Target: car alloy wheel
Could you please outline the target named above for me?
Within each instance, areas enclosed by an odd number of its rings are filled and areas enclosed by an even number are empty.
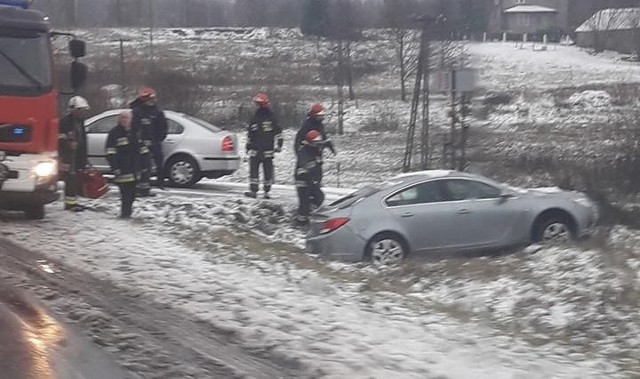
[[[371,244],[371,257],[372,263],[376,266],[383,266],[399,264],[405,258],[405,250],[401,242],[389,237],[374,240]]]
[[[199,167],[196,161],[191,156],[185,155],[179,155],[170,159],[166,167],[166,176],[170,181],[172,185],[179,187],[187,188],[191,187],[201,179],[201,175]]]
[[[556,241],[563,242],[571,240],[571,233],[570,229],[568,225],[562,222],[554,222],[547,224],[542,233],[542,241]]]
[[[186,161],[178,161],[171,166],[171,179],[176,183],[182,185],[186,184],[192,180],[195,172],[195,169],[191,163]]]

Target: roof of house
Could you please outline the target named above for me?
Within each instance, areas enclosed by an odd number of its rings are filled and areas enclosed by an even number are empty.
[[[596,13],[575,30],[577,32],[605,31],[618,30],[624,30],[640,28],[640,8],[617,8],[613,9],[605,9]]]
[[[558,11],[556,9],[542,6],[534,5],[518,5],[511,8],[504,10],[504,13],[554,13]]]

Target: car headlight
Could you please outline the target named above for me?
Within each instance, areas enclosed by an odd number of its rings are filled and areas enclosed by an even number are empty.
[[[42,161],[44,162],[39,162],[34,168],[33,170],[36,176],[41,178],[44,177],[49,177],[54,175],[57,171],[57,165],[55,161]]]

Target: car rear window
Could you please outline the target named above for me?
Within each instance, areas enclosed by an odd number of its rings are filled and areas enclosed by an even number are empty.
[[[192,116],[186,115],[184,115],[185,118],[209,130],[213,132],[218,132],[222,131],[222,129],[209,123],[205,121]]]
[[[398,181],[389,181],[377,184],[369,185],[358,190],[344,197],[337,200],[329,205],[331,207],[338,207],[339,209],[343,209],[348,207],[352,205],[359,200],[369,197],[385,189],[398,184]]]

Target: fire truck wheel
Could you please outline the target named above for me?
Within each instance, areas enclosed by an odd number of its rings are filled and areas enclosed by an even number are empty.
[[[36,220],[43,219],[45,215],[45,209],[44,205],[32,205],[25,208],[25,217],[30,220]]]

